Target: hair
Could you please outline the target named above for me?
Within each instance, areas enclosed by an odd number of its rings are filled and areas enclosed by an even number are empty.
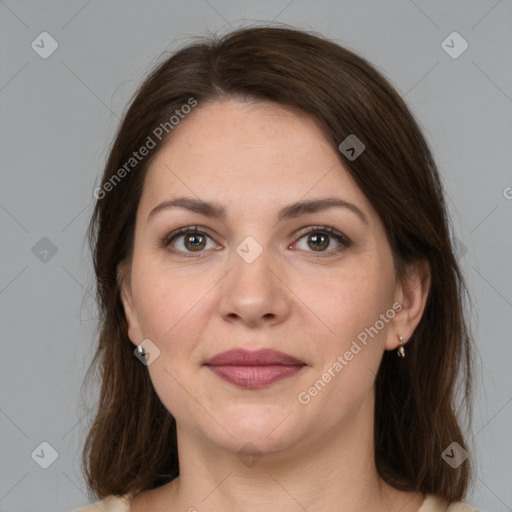
[[[460,390],[469,425],[472,400],[472,342],[465,316],[466,287],[453,250],[450,225],[441,180],[430,150],[415,119],[387,79],[366,60],[338,44],[316,34],[282,26],[255,26],[201,39],[176,51],[153,68],[133,97],[115,137],[104,170],[99,194],[89,226],[88,238],[92,251],[99,309],[98,346],[86,375],[86,381],[96,368],[101,385],[98,406],[83,447],[82,464],[88,488],[101,498],[152,489],[167,483],[179,474],[175,420],[156,394],[145,366],[134,356],[120,294],[119,265],[132,260],[136,214],[146,173],[152,160],[172,134],[171,128],[161,139],[154,136],[156,127],[169,126],[169,120],[193,98],[199,108],[207,103],[229,99],[267,101],[302,111],[315,121],[382,220],[393,255],[397,278],[407,279],[407,264],[423,261],[429,262],[430,288],[422,318],[407,345],[407,357],[403,361],[393,352],[385,351],[375,382],[374,442],[376,470],[386,482],[397,489],[420,491],[454,501],[462,500],[472,477],[470,457],[455,470],[441,459],[442,452],[454,441],[468,452],[457,403]],[[337,148],[352,133],[365,144],[365,150],[355,160],[346,159]],[[120,173],[138,149],[147,144],[149,135],[156,146],[128,172]]]

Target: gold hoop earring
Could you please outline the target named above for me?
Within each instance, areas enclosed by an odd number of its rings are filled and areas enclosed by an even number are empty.
[[[397,350],[398,357],[405,358],[405,349],[403,345],[403,337],[400,335],[398,335],[399,343],[400,341],[400,346]]]

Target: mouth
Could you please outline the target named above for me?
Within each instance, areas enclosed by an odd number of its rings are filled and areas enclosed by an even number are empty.
[[[234,349],[218,354],[204,363],[215,375],[232,384],[245,389],[256,389],[265,387],[296,374],[307,365],[303,362],[287,354],[270,349],[263,349],[255,351],[250,351],[242,349]]]

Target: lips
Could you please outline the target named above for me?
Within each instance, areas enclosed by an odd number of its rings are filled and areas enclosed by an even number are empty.
[[[249,389],[255,389],[264,387],[285,378],[293,376],[306,366],[305,363],[287,354],[270,349],[263,349],[255,351],[251,351],[240,349],[234,349],[215,355],[204,364],[220,378],[242,388]]]

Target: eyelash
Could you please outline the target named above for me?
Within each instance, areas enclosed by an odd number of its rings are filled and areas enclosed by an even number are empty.
[[[315,254],[315,251],[310,251],[314,257],[327,257],[335,255],[352,245],[351,240],[343,234],[333,228],[326,226],[313,226],[302,230],[298,233],[298,237],[297,241],[312,233],[323,234],[327,234],[336,240],[341,246],[331,251],[321,251]],[[158,247],[170,250],[172,253],[187,257],[198,257],[203,251],[197,251],[197,256],[190,252],[184,252],[180,250],[169,249],[169,244],[181,236],[189,234],[197,234],[204,235],[211,239],[213,238],[205,231],[200,231],[200,229],[206,229],[199,226],[187,226],[179,229],[164,237],[158,241]]]

